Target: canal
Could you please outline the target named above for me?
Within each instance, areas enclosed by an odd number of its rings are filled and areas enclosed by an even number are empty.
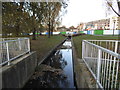
[[[38,67],[33,75],[23,88],[23,89],[28,88],[56,88],[72,88],[76,89],[76,87],[74,77],[73,61],[72,52],[72,47],[71,40],[68,39],[47,59]]]

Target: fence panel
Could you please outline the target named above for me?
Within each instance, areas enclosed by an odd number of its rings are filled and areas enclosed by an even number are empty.
[[[118,42],[120,42],[120,41],[114,41],[116,40],[110,41],[109,40],[109,44],[110,46],[114,46],[113,45],[113,41],[114,43],[115,44],[114,48],[110,49],[108,49],[104,47],[102,47],[102,43],[104,43],[108,42],[106,39],[106,42],[103,40],[99,41],[99,44],[98,41],[99,40],[83,40],[82,45],[82,57],[88,68],[92,74],[96,81],[98,85],[98,87],[102,88],[103,89],[113,88],[120,89],[120,56],[117,51],[120,51],[116,49],[120,49],[118,47]],[[100,43],[101,41],[101,45]],[[112,42],[111,44],[110,42],[111,42]],[[116,50],[113,50],[114,49]]]
[[[94,35],[103,35],[103,30],[94,30]]]
[[[1,43],[0,41],[0,62],[1,60],[0,65],[4,65],[4,64],[8,63],[9,66],[10,62],[11,61],[17,58],[18,57],[23,55],[27,53],[28,52],[30,52],[30,45],[29,38],[20,38],[16,39],[12,38],[13,39],[3,39]]]

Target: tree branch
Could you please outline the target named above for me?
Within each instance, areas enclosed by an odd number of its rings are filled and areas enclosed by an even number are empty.
[[[106,0],[108,5],[109,5],[114,12],[120,17],[120,14],[117,12],[116,11],[110,3]]]

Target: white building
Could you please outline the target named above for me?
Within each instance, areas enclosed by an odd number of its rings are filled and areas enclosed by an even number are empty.
[[[110,20],[110,29],[113,29],[120,30],[120,17],[111,17]]]

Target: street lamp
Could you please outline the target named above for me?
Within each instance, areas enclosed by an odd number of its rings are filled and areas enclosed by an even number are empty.
[[[115,24],[115,20],[113,20],[114,24],[113,29],[113,36],[114,36]]]

